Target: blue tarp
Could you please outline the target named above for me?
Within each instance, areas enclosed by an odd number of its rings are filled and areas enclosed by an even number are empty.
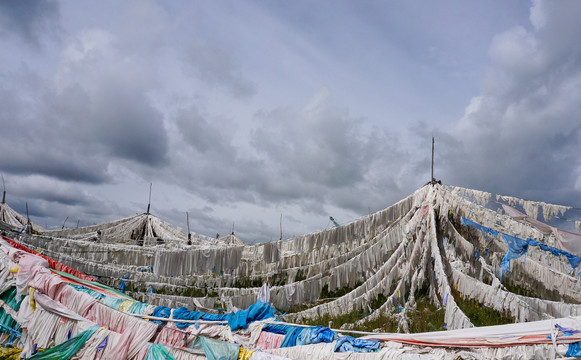
[[[232,314],[228,322],[232,330],[237,330],[242,328],[246,328],[248,324],[254,321],[258,321],[274,317],[274,310],[270,303],[266,303],[258,301],[245,310],[241,310],[237,312]]]
[[[297,339],[299,335],[304,329],[305,328],[297,327],[293,327],[293,329],[287,332],[280,347],[282,348],[285,347],[289,347],[296,346],[297,344]]]
[[[336,333],[327,327],[319,326],[309,328],[310,334],[310,338],[311,344],[324,343],[329,343],[333,341],[337,337]]]
[[[213,314],[197,311],[191,311],[184,307],[179,308],[174,310],[173,315],[173,319],[190,320],[194,320],[217,321],[227,321],[232,314]],[[176,326],[183,329],[193,324],[191,323],[176,323]]]
[[[463,217],[461,219],[461,224],[464,225],[469,225],[474,227],[484,233],[491,236],[498,237],[499,232],[496,230],[491,229],[481,225]]]
[[[581,342],[576,342],[574,343],[570,343],[567,351],[566,354],[567,357],[581,357]]]
[[[298,336],[296,341],[297,345],[307,345],[311,344],[310,337],[310,332],[309,328],[305,328]]]
[[[293,326],[284,324],[265,324],[262,330],[265,331],[278,334],[282,334],[283,335],[297,327]]]
[[[159,306],[154,309],[154,310],[152,314],[153,317],[158,317],[169,318],[171,314],[171,308],[163,306]],[[164,321],[158,320],[151,320],[152,322],[157,324],[160,325],[164,325],[165,323]]]
[[[508,273],[510,266],[510,260],[515,259],[527,254],[528,246],[537,246],[542,250],[549,252],[556,256],[566,256],[572,268],[577,268],[581,262],[581,257],[572,254],[566,251],[553,247],[530,238],[524,240],[517,237],[502,233],[499,232],[481,225],[462,217],[461,220],[461,225],[469,225],[474,227],[484,233],[498,237],[499,233],[507,244],[509,249],[501,261],[500,274],[500,280],[502,280],[502,276],[504,272]]]
[[[124,280],[128,280],[129,279],[128,276],[123,276],[121,281],[120,284],[119,291],[122,291],[120,292],[125,293],[127,286]]]
[[[285,347],[299,345],[304,345],[320,343],[329,343],[335,340],[337,336],[336,333],[327,327],[320,326],[310,327],[300,327],[282,324],[267,324],[263,327],[263,331],[286,335],[281,346],[281,347]]]
[[[350,351],[359,353],[376,352],[379,348],[380,342],[375,340],[365,340],[354,338],[350,336],[341,336],[335,345],[334,350],[336,352],[345,352]]]
[[[516,237],[510,236],[506,234],[501,234],[504,240],[508,246],[508,250],[503,258],[501,262],[500,271],[500,280],[502,280],[502,276],[504,272],[508,273],[510,268],[510,260],[518,258],[526,254],[528,249],[528,241],[520,239]]]
[[[186,308],[184,306],[173,311],[173,319],[190,320],[221,321],[227,321],[232,330],[235,330],[247,327],[249,323],[274,317],[274,312],[273,308],[269,303],[257,302],[245,310],[241,310],[235,313],[221,314],[213,314],[196,311],[190,311]],[[191,325],[191,323],[176,323],[176,326],[183,329]]]

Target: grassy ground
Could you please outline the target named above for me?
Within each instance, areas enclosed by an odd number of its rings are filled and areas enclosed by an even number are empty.
[[[459,292],[452,288],[452,294],[457,304],[475,326],[488,326],[506,324],[515,322],[514,318],[509,315],[508,312],[504,313],[484,306],[476,300],[461,297]]]

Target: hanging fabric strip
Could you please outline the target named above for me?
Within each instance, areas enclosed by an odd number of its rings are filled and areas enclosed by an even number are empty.
[[[95,325],[72,338],[62,343],[44,351],[33,355],[27,358],[31,360],[67,360],[74,356],[85,344],[90,337],[101,327]]]

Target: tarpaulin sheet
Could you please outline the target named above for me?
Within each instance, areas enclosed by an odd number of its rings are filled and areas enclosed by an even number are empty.
[[[567,349],[566,356],[569,357],[581,357],[581,342],[577,342],[569,344],[568,351]]]
[[[173,310],[172,319],[187,320],[223,321],[227,321],[232,330],[235,330],[247,327],[249,323],[274,317],[274,309],[270,304],[257,301],[256,303],[251,305],[247,310],[240,310],[235,313],[221,314],[214,314],[197,311],[191,311],[184,307]],[[176,323],[176,326],[183,329],[193,324],[192,323]],[[159,311],[157,307],[153,314],[155,316],[155,311]],[[160,316],[167,317],[162,315]]]
[[[294,327],[293,329],[287,332],[285,336],[281,345],[281,347],[287,347],[296,346],[297,344],[297,339],[299,335],[303,330],[303,328],[299,327]]]
[[[184,307],[181,307],[174,310],[172,318],[176,319],[187,320],[194,320],[217,321],[227,321],[231,318],[232,314],[214,314],[197,311],[191,311]],[[179,328],[183,329],[193,324],[191,323],[176,323],[175,325]]]
[[[246,328],[248,324],[254,321],[258,321],[274,317],[274,309],[269,303],[265,303],[258,301],[245,310],[241,310],[235,313],[231,313],[228,323],[232,330],[237,330],[242,328]]]
[[[334,348],[334,352],[345,352],[349,351],[361,353],[378,351],[380,342],[375,340],[368,340],[360,339],[349,336],[341,336],[337,341]]]
[[[159,306],[154,309],[154,310],[152,314],[153,317],[156,317],[169,318],[171,314],[171,308],[163,306]],[[157,324],[160,325],[164,325],[166,322],[159,320],[151,320],[152,322]]]
[[[461,220],[461,224],[472,226],[484,233],[492,235],[496,237],[500,234],[508,246],[508,250],[501,262],[500,273],[500,278],[502,281],[502,276],[504,272],[509,272],[510,260],[518,258],[526,254],[529,246],[538,246],[541,250],[549,252],[556,256],[566,256],[572,268],[577,268],[581,262],[581,257],[560,249],[553,247],[530,238],[525,240],[517,237],[502,233],[484,226],[462,217]]]

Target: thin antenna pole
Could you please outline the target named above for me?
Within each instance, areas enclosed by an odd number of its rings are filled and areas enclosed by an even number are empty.
[[[67,216],[64,221],[61,229],[64,229],[65,227],[66,221],[68,220],[69,216]]]
[[[434,137],[432,137],[432,153],[431,170],[431,182],[433,183],[435,182],[434,173]]]
[[[147,210],[147,212],[145,213],[150,214],[151,199],[152,183],[150,183],[149,198]]]
[[[32,233],[32,224],[30,220],[28,206],[27,201],[26,204],[26,208],[27,222],[26,229],[27,233]]]
[[[280,221],[280,240],[282,240],[283,233],[282,230],[282,214],[281,212]]]
[[[188,233],[188,242],[191,242],[190,223],[189,225],[189,214],[190,213],[186,212],[187,227]]]
[[[3,175],[2,175],[3,191],[2,204],[5,204],[6,191],[4,179]]]

